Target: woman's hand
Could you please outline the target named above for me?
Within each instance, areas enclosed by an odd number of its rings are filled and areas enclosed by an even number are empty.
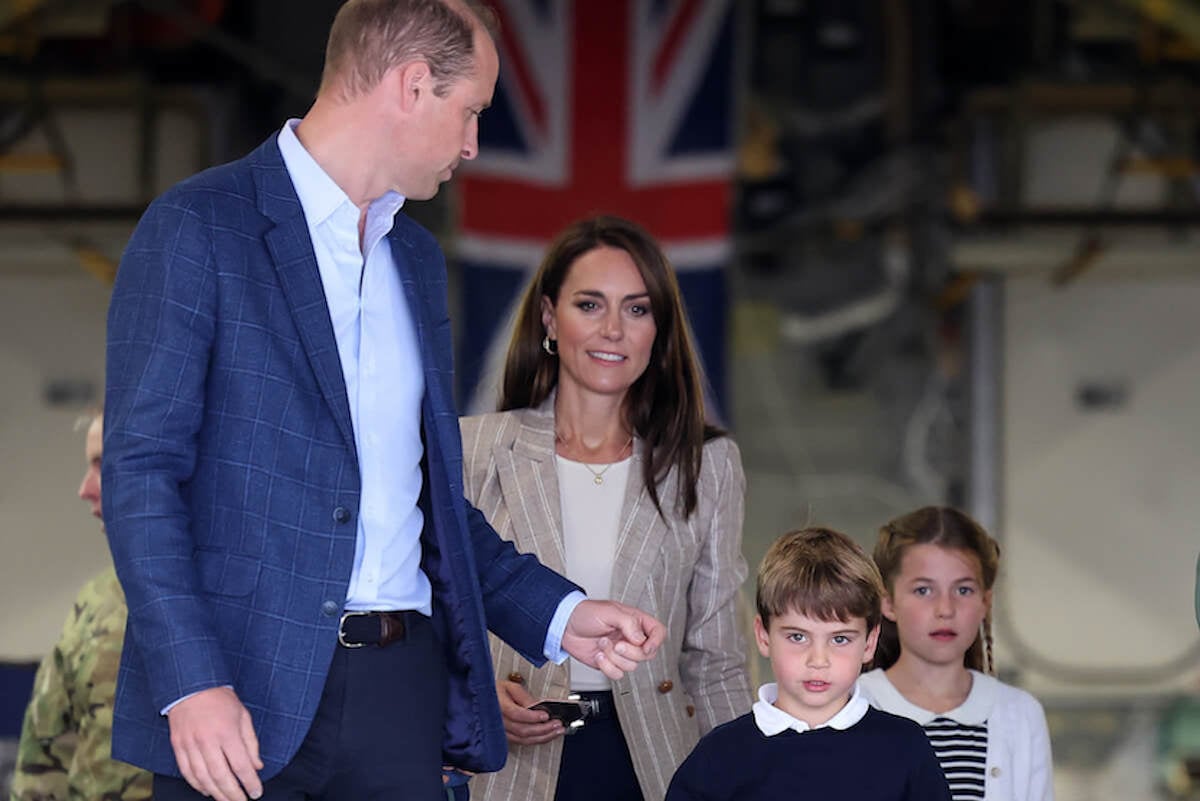
[[[532,745],[545,743],[563,735],[565,730],[560,721],[551,719],[547,712],[540,710],[531,710],[526,708],[539,700],[529,694],[521,684],[511,681],[503,680],[497,682],[497,692],[508,740],[511,744]]]

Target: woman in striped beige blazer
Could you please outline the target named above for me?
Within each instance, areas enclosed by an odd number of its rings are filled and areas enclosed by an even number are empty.
[[[462,419],[466,495],[501,534],[584,588],[589,595],[637,605],[667,624],[667,640],[649,664],[615,682],[575,661],[534,670],[510,648],[493,638],[492,649],[510,751],[505,770],[473,780],[476,798],[545,801],[662,799],[674,771],[704,732],[747,711],[752,703],[736,599],[747,570],[741,552],[744,480],[738,448],[728,436],[705,422],[702,382],[675,276],[657,243],[641,227],[620,218],[596,217],[571,225],[555,241],[525,293],[508,352],[498,413]],[[538,700],[563,698],[578,691],[590,715],[566,737],[563,725],[530,707]]]

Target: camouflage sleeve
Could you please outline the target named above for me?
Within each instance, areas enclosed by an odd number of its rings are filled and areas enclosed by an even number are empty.
[[[23,727],[13,785],[11,801],[145,801],[151,797],[151,776],[146,772],[111,758],[111,738],[115,690],[126,619],[125,600],[111,568],[87,584],[81,591],[56,646],[40,666]]]
[[[78,740],[69,769],[71,800],[142,801],[151,797],[151,774],[112,758],[111,751],[114,700],[126,621],[124,601],[114,576],[110,586],[94,586],[90,597],[81,599],[81,632],[86,639],[73,661],[76,668],[72,693],[74,704],[72,716],[77,722]]]
[[[65,687],[62,652],[57,645],[40,663],[36,675],[32,695],[24,717],[11,789],[10,801],[65,801],[68,796],[68,767],[73,759],[78,739],[71,721],[71,702]]]

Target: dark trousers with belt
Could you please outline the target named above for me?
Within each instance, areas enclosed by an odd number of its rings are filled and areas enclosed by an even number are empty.
[[[405,613],[404,636],[384,646],[372,645],[357,648],[337,647],[314,720],[300,750],[281,773],[264,783],[263,801],[358,801],[381,800],[444,801],[447,796],[441,779],[442,745],[447,697],[445,657],[428,619],[416,613]],[[155,775],[154,801],[195,801],[206,798],[181,779]]]
[[[585,702],[592,703],[592,709],[583,726],[573,733],[564,736],[563,748],[554,801],[643,801],[641,790],[610,692],[580,692]]]

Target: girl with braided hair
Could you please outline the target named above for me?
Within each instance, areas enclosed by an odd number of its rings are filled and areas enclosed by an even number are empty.
[[[994,679],[990,614],[993,588],[999,565],[999,546],[976,521],[954,507],[925,507],[888,522],[881,529],[873,555],[884,581],[883,620],[873,670],[860,677],[860,685],[874,707],[912,719],[923,726],[937,753],[955,801],[1053,801],[1051,751],[1043,708],[1031,694]]]

